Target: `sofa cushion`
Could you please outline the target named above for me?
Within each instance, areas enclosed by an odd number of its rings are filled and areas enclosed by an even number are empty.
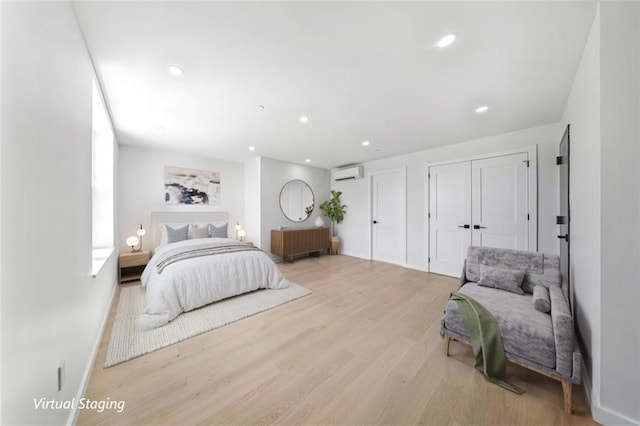
[[[551,316],[533,309],[532,295],[520,295],[496,289],[479,286],[475,283],[468,282],[457,291],[475,299],[494,315],[501,332],[504,348],[507,353],[516,355],[521,358],[551,368],[555,368],[556,362],[556,356],[554,336]],[[455,301],[448,301],[444,320],[445,328],[469,338],[465,328],[462,316]]]
[[[474,282],[479,282],[481,271],[480,269],[482,265],[507,269],[524,271],[525,274],[522,285],[522,289],[527,293],[532,294],[535,285],[543,285],[544,287],[557,286],[561,286],[559,267],[559,257],[556,255],[552,255],[534,252],[486,247],[478,247],[472,246],[468,248],[465,268],[466,280]]]
[[[521,287],[524,276],[524,271],[519,271],[488,266],[481,265],[481,274],[480,279],[477,284],[484,287],[496,288],[518,294],[523,295],[524,293]]]

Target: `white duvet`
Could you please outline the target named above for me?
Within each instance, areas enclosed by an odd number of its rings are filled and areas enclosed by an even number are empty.
[[[183,259],[168,265],[159,274],[157,265],[170,257],[186,251],[207,249],[222,246],[243,244],[226,238],[204,238],[171,243],[158,248],[143,272],[141,281],[146,290],[145,294],[146,306],[142,314],[137,318],[136,329],[147,330],[164,325],[175,318],[180,314],[222,299],[263,288],[278,289],[289,287],[289,283],[280,273],[274,262],[261,250],[233,252]]]

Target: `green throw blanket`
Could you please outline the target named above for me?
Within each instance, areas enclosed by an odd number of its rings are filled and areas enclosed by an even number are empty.
[[[506,359],[500,332],[496,321],[492,314],[477,301],[466,295],[456,292],[452,292],[449,299],[456,301],[471,341],[476,362],[475,367],[480,370],[486,380],[517,394],[525,393],[522,389],[506,381]]]

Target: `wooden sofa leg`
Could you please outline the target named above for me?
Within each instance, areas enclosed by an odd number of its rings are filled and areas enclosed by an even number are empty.
[[[445,333],[444,337],[445,341],[445,354],[448,358],[449,354],[449,347],[450,341],[451,339],[449,334]]]
[[[564,401],[565,411],[570,414],[572,414],[572,383],[570,382],[562,381],[562,385],[564,397]]]

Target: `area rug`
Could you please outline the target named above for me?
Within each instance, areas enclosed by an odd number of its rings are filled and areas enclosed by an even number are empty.
[[[168,324],[159,328],[146,331],[135,331],[135,321],[139,313],[143,311],[145,303],[144,296],[144,291],[141,285],[122,288],[105,360],[104,367],[110,367],[181,341],[286,303],[310,294],[311,291],[290,282],[290,287],[285,289],[271,290],[260,290],[214,303],[190,312],[184,313]]]

